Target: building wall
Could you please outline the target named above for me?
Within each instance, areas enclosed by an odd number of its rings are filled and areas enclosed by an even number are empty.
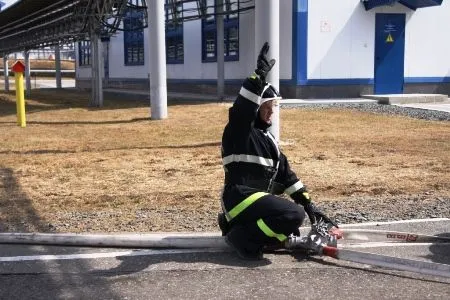
[[[189,21],[184,23],[184,64],[167,64],[167,79],[208,81],[217,79],[217,62],[202,63],[202,59],[201,38],[202,40],[201,24],[200,20]],[[235,61],[225,62],[225,79],[232,80],[241,80],[254,70],[256,64],[255,59],[255,29],[254,24],[255,20],[254,9],[240,14],[239,27],[239,60]],[[124,51],[123,32],[118,32],[118,34],[111,38],[109,49],[109,77],[111,80],[126,79],[147,79],[149,70],[148,57],[151,50],[151,46],[148,41],[148,29],[144,29],[144,34],[145,56],[145,64],[141,66],[125,66],[124,61]],[[292,0],[286,0],[280,2],[280,49],[280,69],[280,79],[291,79],[292,69]],[[90,67],[78,67],[77,78],[90,78]],[[186,8],[195,8],[195,3],[185,3]],[[245,5],[250,5],[253,3],[248,3]]]
[[[337,97],[358,97],[362,94],[373,94],[375,38],[375,17],[377,13],[404,13],[406,17],[405,46],[405,65],[404,69],[405,83],[404,92],[441,93],[450,93],[450,40],[447,32],[450,27],[450,1],[443,1],[441,6],[421,8],[414,11],[400,4],[380,7],[366,11],[362,3],[356,0],[282,0],[280,4],[280,58],[279,62],[280,66],[281,91],[284,97],[298,98]],[[202,63],[201,34],[201,20],[184,22],[184,64],[167,64],[168,90],[215,92],[217,73],[217,63]],[[255,20],[254,9],[240,14],[240,24],[239,61],[225,63],[226,94],[233,94],[238,90],[240,83],[255,68]],[[145,29],[145,66],[125,66],[123,36],[121,32],[111,38],[109,50],[109,81],[105,86],[131,87],[148,88],[148,58],[152,47],[148,43],[148,33]],[[307,28],[294,28],[299,16],[298,9],[307,5]],[[90,78],[90,67],[77,68],[77,83]],[[303,46],[306,50],[306,75],[301,75],[303,67],[301,54]],[[298,43],[298,38],[307,35],[305,43]]]
[[[450,76],[450,38],[449,34],[450,24],[450,1],[443,1],[441,6],[432,7],[410,11],[407,17],[405,49],[405,77],[411,78],[420,77],[437,77],[441,78]]]
[[[147,29],[144,30],[144,65],[133,65],[127,66],[125,65],[124,46],[124,32],[118,32],[118,34],[110,39],[109,52],[109,78],[127,78],[131,79],[136,78],[148,78],[149,63],[148,59],[149,55],[149,50],[148,43],[149,38]]]
[[[443,1],[441,6],[422,8],[414,11],[400,4],[389,7],[380,7],[367,11],[359,1],[349,0],[334,1],[330,0],[309,0],[308,7],[308,79],[349,79],[366,78],[373,79],[374,74],[375,30],[375,13],[406,13],[405,50],[405,77],[444,77],[449,76],[450,62],[448,53],[450,53],[450,40],[447,32],[450,27],[450,1]]]

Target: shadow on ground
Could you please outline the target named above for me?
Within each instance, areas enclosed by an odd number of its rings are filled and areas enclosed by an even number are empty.
[[[135,94],[115,92],[104,92],[103,107],[89,107],[90,92],[73,88],[67,88],[65,89],[36,89],[32,90],[30,97],[26,97],[26,112],[31,113],[72,108],[82,108],[95,111],[132,108],[145,107],[150,107],[150,103],[149,96],[141,94]],[[0,116],[16,115],[16,106],[14,101],[15,97],[15,91],[5,92],[0,92]],[[178,97],[169,97],[167,101],[167,106],[188,105],[192,105],[210,103],[218,103],[219,101],[214,99],[206,100],[185,99]]]
[[[22,190],[16,177],[18,175],[14,173],[12,169],[3,167],[0,167],[0,232],[8,231],[21,232],[27,232],[31,229],[35,231],[49,231],[45,221],[41,219],[33,207],[29,198]],[[8,219],[16,220],[12,223],[17,224],[14,228],[8,228],[5,224]]]
[[[52,265],[45,262],[38,264],[38,268],[35,272],[28,270],[25,272],[15,271],[17,266],[13,263],[0,263],[0,299],[50,299],[47,291],[52,290],[51,299],[66,299],[66,291],[76,285],[87,286],[92,278],[81,278],[78,276],[72,276],[73,273],[82,273],[89,269],[88,263],[79,260],[75,267],[69,267],[63,264],[57,264],[58,271],[56,276],[44,276]],[[28,197],[21,187],[17,178],[21,174],[15,174],[12,169],[0,166],[0,232],[45,232],[49,230],[48,223],[39,216]],[[71,298],[76,299],[95,299],[95,290],[81,289],[82,290],[72,291]],[[106,281],[101,278],[99,284],[102,284],[102,294],[105,298],[112,299],[119,299],[115,292],[107,287]],[[19,224],[11,228],[5,225],[6,221],[12,219],[17,219],[12,223]],[[41,247],[41,255],[51,254],[51,250]],[[5,245],[0,244],[0,248],[5,247]],[[37,280],[40,284],[35,284]]]
[[[423,257],[429,259],[432,261],[438,263],[450,265],[450,244],[446,243],[433,243],[429,248],[431,254]],[[450,238],[450,232],[445,233],[437,234],[438,237]]]

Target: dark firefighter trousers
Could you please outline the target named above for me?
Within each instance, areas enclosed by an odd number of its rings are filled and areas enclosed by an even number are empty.
[[[231,231],[233,235],[245,249],[252,252],[261,250],[264,245],[272,245],[284,242],[291,233],[299,235],[299,229],[305,217],[305,211],[302,207],[289,200],[270,194],[261,192],[257,192],[252,194],[231,209],[227,211],[226,216],[231,225]]]

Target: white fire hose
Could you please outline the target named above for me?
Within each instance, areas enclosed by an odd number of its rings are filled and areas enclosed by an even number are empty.
[[[137,234],[84,234],[62,233],[0,233],[0,244],[58,245],[63,246],[128,248],[175,248],[196,249],[201,248],[230,249],[223,237],[218,233],[169,233],[165,234],[159,233]],[[343,260],[387,268],[437,276],[450,277],[450,265],[387,256],[344,249],[322,245],[315,254],[323,255]],[[428,243],[446,245],[450,245],[450,237],[433,236],[392,231],[357,229],[346,229],[343,233],[343,239],[347,241],[392,242],[400,245],[406,243]],[[306,249],[305,245],[299,244],[298,249]]]

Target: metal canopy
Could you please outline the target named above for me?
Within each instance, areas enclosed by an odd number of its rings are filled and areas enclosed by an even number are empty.
[[[126,14],[131,10],[138,10],[144,14],[143,27],[147,27],[148,21],[146,0],[133,1],[133,5],[127,0],[58,0],[20,0],[0,13],[0,57],[12,53],[53,45],[88,39],[95,32],[97,36],[104,37],[110,36],[120,29],[121,23]],[[165,23],[176,23],[210,17],[217,14],[214,0],[166,0],[166,7],[168,12]],[[221,14],[230,14],[254,9],[254,0],[223,0],[225,8]],[[191,8],[184,8],[185,3],[192,3]]]
[[[21,0],[0,13],[0,56],[10,53],[62,43],[65,43],[88,38],[94,31],[100,34],[112,34],[118,27],[127,7],[127,0],[61,0],[57,1],[51,0]],[[106,28],[103,24],[111,24]]]

